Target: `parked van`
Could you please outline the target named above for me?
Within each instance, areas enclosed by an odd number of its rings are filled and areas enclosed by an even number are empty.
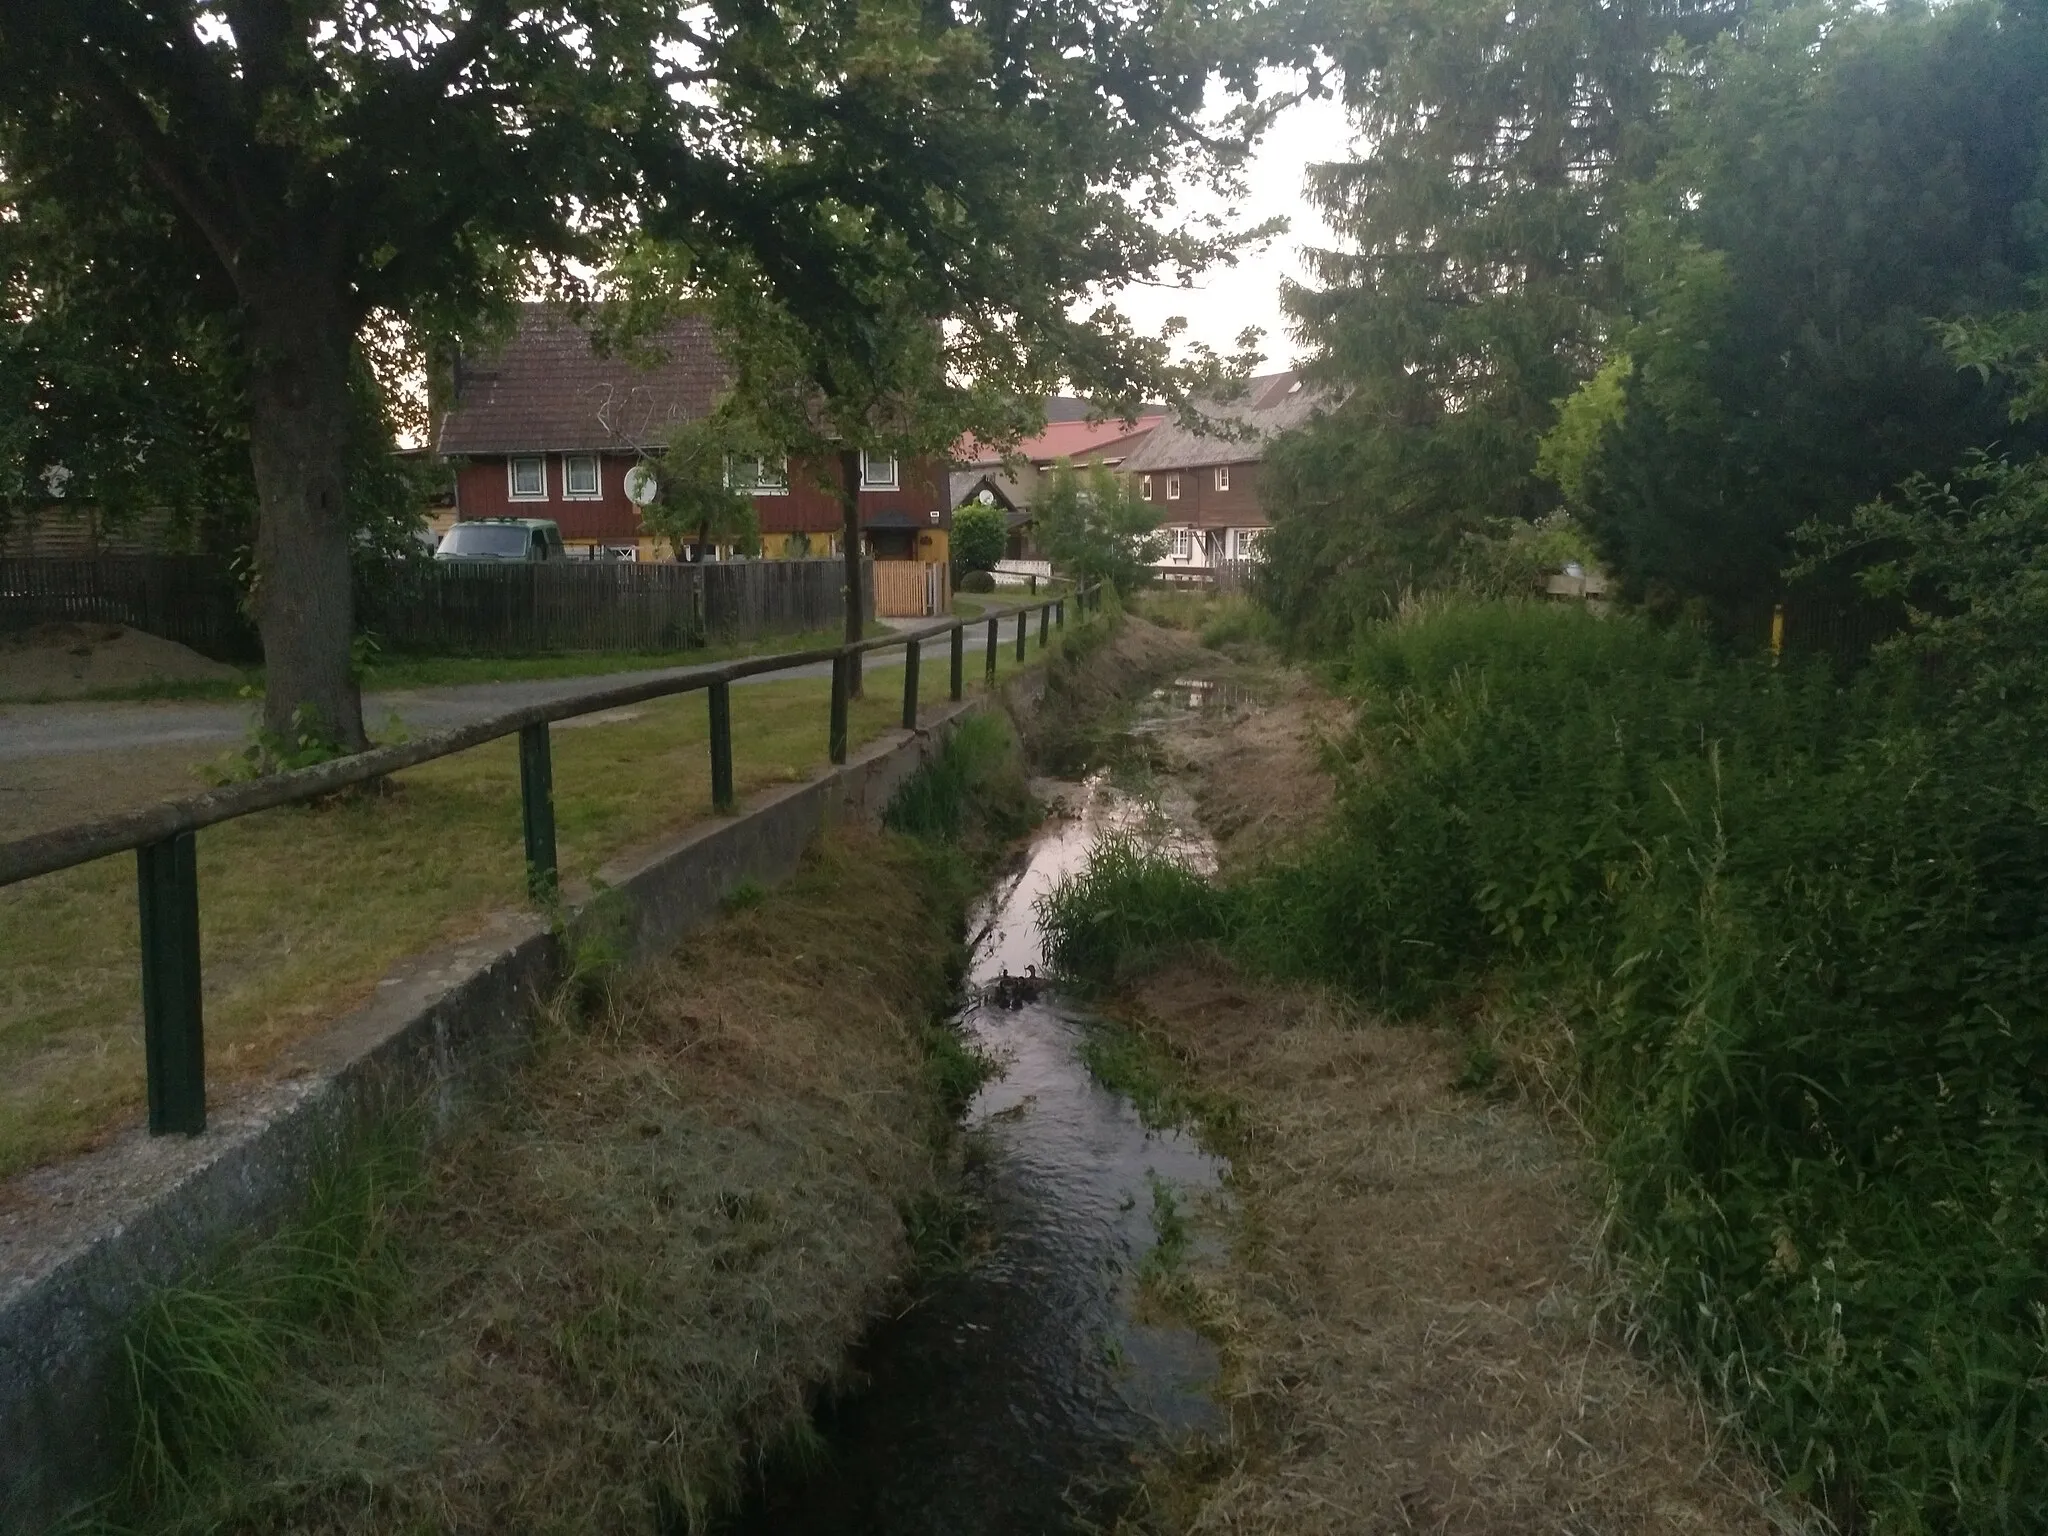
[[[567,559],[566,547],[557,525],[553,520],[522,518],[491,518],[457,522],[441,539],[434,558],[455,561],[530,562]]]

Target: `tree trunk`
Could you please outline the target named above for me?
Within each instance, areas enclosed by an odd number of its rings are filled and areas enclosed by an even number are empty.
[[[861,481],[861,452],[857,448],[840,451],[842,526],[845,590],[845,637],[848,643],[856,643],[864,637],[865,607],[859,511],[859,489]],[[860,654],[855,652],[850,661],[848,684],[850,697],[862,697],[862,675]]]
[[[311,739],[354,753],[368,745],[352,658],[351,522],[346,503],[353,323],[339,295],[319,293],[318,286],[284,277],[273,283],[244,285],[251,457],[258,500],[254,605],[265,658],[264,730],[286,747]]]

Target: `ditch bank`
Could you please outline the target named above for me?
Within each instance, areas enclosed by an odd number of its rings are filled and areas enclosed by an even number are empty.
[[[1754,1534],[1804,1528],[1765,1475],[1683,1385],[1633,1347],[1624,1296],[1601,1251],[1601,1182],[1573,1131],[1475,1068],[1456,1022],[1391,1024],[1335,993],[1257,975],[1126,912],[1126,951],[1098,1006],[1119,1028],[1095,1056],[1108,1080],[1230,1161],[1230,1203],[1198,1210],[1180,1301],[1219,1350],[1227,1432],[1145,1460],[1141,1489],[1110,1527],[1126,1536],[1204,1531],[1291,1536],[1411,1530],[1492,1536],[1536,1530]],[[1123,750],[1124,774],[1164,804],[1192,805],[1227,877],[1318,836],[1334,809],[1323,744],[1349,729],[1350,707],[1267,663],[1206,653],[1152,699]]]
[[[560,936],[524,917],[390,979],[377,1002],[301,1051],[294,1076],[220,1108],[209,1136],[193,1142],[133,1138],[44,1176],[0,1217],[6,1291],[0,1293],[0,1461],[6,1530],[44,1530],[82,1495],[120,1485],[115,1511],[157,1529],[191,1518],[217,1528],[381,1529],[415,1520],[474,1528],[639,1521],[687,1530],[722,1499],[742,1450],[765,1451],[909,1269],[907,1239],[944,1170],[934,1105],[958,1102],[963,1065],[926,1024],[957,955],[957,920],[968,892],[931,857],[862,830],[968,714],[956,710],[915,737],[884,742],[841,769],[605,872],[612,888]],[[737,1352],[668,1357],[689,1406],[663,1414],[628,1388],[636,1371],[658,1384],[665,1367],[639,1321],[702,1315]],[[560,982],[659,954],[710,921],[705,942],[612,988],[594,1015],[564,1015]],[[245,1351],[266,1387],[238,1407],[208,1394],[220,1351]],[[1106,663],[1096,625],[1070,632],[1052,667],[1055,692]],[[580,1415],[610,1429],[593,1440],[557,1413],[581,1402],[637,1402],[666,1427],[650,1439],[625,1416]],[[1008,710],[1029,722],[1047,676],[1034,672],[1008,690]],[[361,1397],[323,1369],[334,1361],[369,1368],[377,1390]],[[685,1249],[651,1255],[634,1240],[658,1228]],[[477,1105],[524,1104],[525,1125]],[[538,1046],[540,1067],[497,1089]],[[264,1467],[265,1445],[292,1447],[288,1462]],[[386,1260],[395,1259],[397,1302],[384,1295]],[[690,1291],[707,1276],[730,1277],[730,1289]],[[706,1203],[685,1168],[718,1184]],[[412,1129],[437,1150],[419,1167]],[[364,1137],[380,1121],[408,1133]]]

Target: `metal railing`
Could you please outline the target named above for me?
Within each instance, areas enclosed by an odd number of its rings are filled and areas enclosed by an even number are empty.
[[[828,758],[835,766],[847,760],[852,672],[859,655],[903,646],[905,652],[902,726],[914,730],[919,719],[921,646],[938,635],[950,639],[950,699],[964,697],[965,633],[971,627],[986,624],[986,680],[995,683],[1001,626],[1014,615],[1016,660],[1027,657],[1027,620],[1036,612],[1042,651],[1054,626],[1065,626],[1067,595],[971,618],[956,618],[855,643],[692,668],[679,675],[592,690],[302,769],[0,843],[0,887],[117,854],[136,853],[149,1130],[154,1134],[204,1132],[206,1110],[196,833],[201,829],[269,809],[304,803],[508,736],[518,735],[527,890],[536,902],[552,903],[559,889],[549,726],[553,722],[689,692],[707,693],[713,809],[726,814],[735,806],[730,687],[741,679],[831,662]],[[1070,594],[1080,612],[1099,611],[1102,589],[1092,586]]]

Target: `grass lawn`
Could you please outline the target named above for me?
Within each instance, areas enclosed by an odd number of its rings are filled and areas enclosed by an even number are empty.
[[[484,657],[381,655],[363,668],[361,685],[364,692],[396,691],[477,683],[588,676],[706,664],[781,651],[807,650],[838,643],[842,637],[838,629],[768,636],[760,639],[682,651],[566,653],[524,657]],[[237,677],[205,680],[161,680],[16,701],[23,703],[232,699],[260,693],[264,684],[262,668],[244,668]],[[887,627],[870,620],[864,632],[871,637],[884,633]]]
[[[367,998],[380,978],[401,958],[477,932],[489,914],[524,903],[516,742],[506,739],[399,774],[391,797],[262,813],[201,832],[198,841],[209,1075],[216,1086],[265,1072],[282,1046]],[[0,889],[0,1177],[82,1148],[140,1116],[144,1087],[133,861],[125,855]],[[611,856],[710,815],[706,698],[695,694],[645,705],[602,724],[557,726],[553,737],[559,847],[564,882],[584,881]],[[808,777],[825,763],[829,686],[822,678],[737,686],[732,692],[736,786],[741,796]],[[899,725],[902,688],[899,652],[868,661],[867,697],[854,705],[849,726],[856,747]],[[933,705],[946,699],[948,672],[944,644],[926,647],[919,695]],[[1018,670],[1009,625],[998,655],[1001,676]],[[967,656],[970,693],[981,688],[983,656]],[[1040,660],[1033,618],[1030,665]]]

